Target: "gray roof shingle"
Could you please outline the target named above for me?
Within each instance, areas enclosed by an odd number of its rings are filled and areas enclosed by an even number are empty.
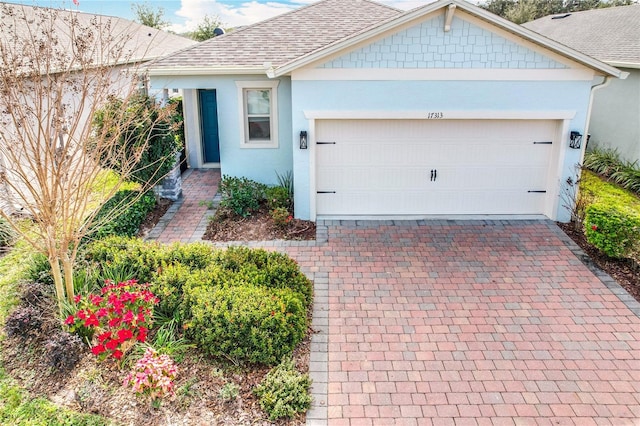
[[[265,62],[277,67],[324,47],[384,20],[395,17],[402,13],[400,10],[367,0],[324,0],[318,2],[209,40],[198,45],[154,62],[150,67],[154,69],[211,67],[216,68],[262,68]]]
[[[69,33],[69,20],[72,16],[82,26],[84,26],[109,25],[111,34],[120,40],[126,40],[124,48],[127,63],[153,60],[196,44],[193,40],[136,23],[122,18],[58,9],[53,9],[0,2],[0,18],[3,22],[3,26],[0,26],[0,41],[9,46],[13,45],[11,38],[16,36],[31,39],[31,33],[39,35],[38,28],[31,28],[39,22],[38,16],[43,13],[56,18],[55,25],[59,41],[71,49],[72,43]],[[31,21],[34,25],[24,25],[25,20]]]
[[[640,64],[640,5],[604,8],[572,13],[562,19],[552,19],[551,15],[523,24],[523,26],[544,36],[602,61],[609,62],[620,62],[636,64]]]

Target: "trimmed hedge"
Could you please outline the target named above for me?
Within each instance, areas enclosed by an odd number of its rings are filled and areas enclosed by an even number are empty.
[[[163,316],[183,319],[188,336],[204,350],[213,355],[251,363],[275,364],[291,352],[305,335],[308,321],[307,314],[312,302],[313,285],[300,270],[296,262],[284,254],[243,247],[235,247],[224,250],[216,250],[205,244],[198,244],[163,246],[156,243],[146,243],[138,239],[111,237],[91,243],[86,249],[86,261],[104,272],[123,267],[141,282],[150,282],[152,292],[161,299],[156,311]]]
[[[236,282],[241,281],[252,285],[276,289],[291,289],[299,294],[306,309],[311,305],[313,294],[313,285],[300,270],[296,262],[283,253],[271,252],[261,249],[252,249],[245,247],[232,247],[217,253],[215,262],[225,269],[236,272],[238,276]]]
[[[188,336],[196,342],[204,350],[213,356],[230,358],[234,360],[271,365],[278,363],[284,356],[289,355],[304,336],[307,328],[306,312],[299,296],[291,290],[283,289],[275,290],[247,285],[228,287],[212,287],[199,286],[189,289],[185,295],[190,307],[190,318],[185,324]]]
[[[596,247],[608,256],[614,258],[628,258],[632,257],[640,252],[640,214],[622,206],[601,204],[592,204],[586,209],[585,226],[585,232],[588,242]]]
[[[94,229],[90,236],[95,239],[100,239],[113,235],[127,237],[135,236],[139,231],[141,225],[145,218],[154,208],[156,204],[156,199],[152,192],[148,192],[140,196],[139,191],[129,190],[123,190],[118,192],[102,206],[95,218],[98,223],[106,217],[114,216],[114,211],[125,209],[107,222]],[[137,196],[140,199],[133,201]]]

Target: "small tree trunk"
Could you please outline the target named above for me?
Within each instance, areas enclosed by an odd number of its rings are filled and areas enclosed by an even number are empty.
[[[73,266],[74,262],[69,257],[67,254],[65,254],[62,261],[64,273],[64,280],[66,291],[67,300],[71,303],[73,303],[74,295],[75,291],[74,290],[74,285]]]
[[[49,260],[56,290],[56,295],[58,302],[58,306],[61,319],[63,315],[62,303],[63,303],[65,293],[64,288],[64,284],[59,262],[55,256],[50,255]]]

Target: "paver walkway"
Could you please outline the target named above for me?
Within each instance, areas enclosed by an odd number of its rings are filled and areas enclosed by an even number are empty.
[[[271,247],[289,253],[315,282],[315,296],[310,370],[313,380],[314,407],[306,414],[308,425],[640,425],[640,305],[603,272],[593,272],[579,260],[580,251],[551,221],[409,221],[405,222],[319,222],[317,242],[257,242],[250,245]],[[161,228],[160,241],[192,241],[200,238],[193,228],[206,223],[206,207],[198,206],[199,200],[212,200],[220,176],[215,171],[194,171],[184,180],[184,203]]]
[[[640,425],[640,305],[610,279],[603,283],[566,247],[571,244],[552,222],[436,222],[403,222],[393,225],[367,224],[356,226],[354,222],[327,223],[328,242],[318,247],[289,247],[285,249],[316,279],[315,327],[321,331],[314,338],[311,366],[316,403],[307,416],[309,425],[556,425]]]
[[[206,204],[212,201],[217,192],[221,177],[219,169],[188,169],[182,176],[182,197],[172,205],[158,224],[148,235],[147,239],[156,240],[162,243],[200,241],[208,223],[208,218],[211,214]]]

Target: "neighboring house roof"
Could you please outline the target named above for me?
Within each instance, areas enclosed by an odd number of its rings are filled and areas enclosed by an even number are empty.
[[[279,66],[323,47],[382,20],[402,14],[400,10],[386,6],[367,0],[324,0],[214,38],[204,42],[196,48],[191,48],[153,63],[152,68],[188,68],[211,67],[225,69],[231,68],[264,69],[265,63],[275,67]]]
[[[462,0],[442,0],[405,12],[367,0],[324,0],[319,2],[207,41],[178,53],[149,64],[148,69],[151,75],[235,74],[264,72],[270,77],[285,75],[296,69],[377,36],[383,32],[397,28],[443,8],[448,8],[453,11],[457,8],[538,45],[567,57],[603,74],[620,77],[622,72],[591,57],[504,19]]]
[[[631,6],[612,7],[543,17],[522,25],[527,28],[570,47],[614,66],[622,66],[635,65],[634,69],[640,66],[640,5],[629,5]]]
[[[110,25],[110,34],[118,36],[126,35],[126,44],[124,48],[127,63],[142,62],[152,60],[191,46],[198,43],[190,39],[139,24],[122,18],[99,15],[68,10],[54,9],[61,21],[57,27],[58,31],[57,37],[63,42],[67,41],[70,49],[72,45],[69,33],[69,25],[62,22],[72,16],[78,20],[79,25],[88,26],[94,22],[98,22]],[[21,17],[14,21],[17,25],[8,33],[3,33],[0,26],[0,41],[11,41],[5,39],[17,33],[29,38],[29,33],[37,29],[24,25],[23,13],[31,22],[38,22],[35,18],[38,12],[46,11],[51,8],[46,8],[0,2],[0,19],[7,25],[11,25],[11,16]]]

